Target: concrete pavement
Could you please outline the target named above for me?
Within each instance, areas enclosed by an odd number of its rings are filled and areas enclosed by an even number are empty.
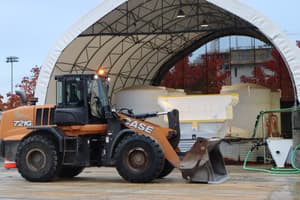
[[[32,183],[24,180],[19,174],[16,169],[5,170],[2,166],[0,169],[0,199],[11,199],[15,200],[24,199],[44,200],[79,199],[122,200],[184,200],[213,200],[222,200],[226,199],[231,200],[248,200],[252,199],[259,200],[264,200],[268,199],[277,200],[300,200],[300,175],[273,175],[264,173],[245,171],[241,169],[241,166],[227,166],[231,178],[223,184],[191,184],[182,179],[180,172],[176,170],[164,179],[157,180],[152,183],[144,184],[134,184],[125,182],[118,174],[114,168],[87,168],[78,177],[71,179],[58,180],[53,182],[43,183]]]

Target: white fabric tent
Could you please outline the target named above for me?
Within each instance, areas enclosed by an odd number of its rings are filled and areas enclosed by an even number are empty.
[[[264,16],[253,9],[236,0],[147,0],[143,1],[133,0],[109,0],[102,3],[72,26],[57,42],[51,50],[42,67],[36,89],[36,95],[39,99],[39,104],[55,103],[55,87],[54,76],[58,74],[71,73],[92,73],[100,66],[105,66],[111,78],[111,95],[123,88],[136,85],[142,85],[157,84],[168,69],[178,60],[207,42],[222,36],[236,34],[249,35],[270,43],[276,47],[289,67],[294,83],[296,92],[300,95],[300,51],[277,26]],[[179,9],[183,10],[186,16],[182,18],[176,17]],[[208,28],[203,26],[204,22],[209,24]]]

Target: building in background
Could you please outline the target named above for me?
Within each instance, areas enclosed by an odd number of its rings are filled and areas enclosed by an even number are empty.
[[[229,54],[230,56],[229,63],[231,75],[231,80],[230,85],[237,84],[241,82],[241,77],[245,76],[249,76],[253,75],[253,71],[254,67],[258,66],[262,66],[266,61],[271,60],[273,59],[271,53],[271,47],[266,45],[261,47],[255,48],[248,47],[244,48],[236,49],[231,49]],[[272,75],[272,71],[270,70],[266,71],[267,74]]]

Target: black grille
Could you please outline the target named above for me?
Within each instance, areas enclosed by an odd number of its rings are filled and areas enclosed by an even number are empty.
[[[37,108],[36,115],[36,125],[41,125],[42,111],[42,110],[40,107],[38,110]]]
[[[50,122],[49,120],[50,124],[54,124],[54,115],[55,111],[54,113],[55,109],[53,108],[51,108],[50,111]]]
[[[49,114],[49,108],[45,108],[43,114],[43,122],[44,126],[46,124],[48,124]]]
[[[36,111],[36,125],[39,126],[44,125],[48,125],[53,124],[54,118],[54,111],[55,109],[50,107],[47,107],[43,108],[38,108]]]

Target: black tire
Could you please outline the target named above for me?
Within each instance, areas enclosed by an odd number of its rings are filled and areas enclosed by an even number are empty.
[[[165,163],[163,169],[160,174],[159,174],[157,178],[161,179],[162,178],[163,178],[168,175],[173,171],[174,167],[168,160],[165,160]]]
[[[163,152],[159,144],[153,139],[147,136],[135,134],[124,138],[117,147],[115,156],[116,160],[116,167],[119,174],[126,180],[130,182],[138,183],[142,183],[149,182],[156,178],[162,170],[164,165],[164,161],[165,161]]]
[[[58,177],[65,178],[72,178],[80,174],[84,169],[84,167],[80,167],[68,166],[63,166],[60,170],[58,174]]]
[[[42,136],[37,135],[35,136],[29,137],[22,141],[19,146],[16,155],[16,164],[19,172],[26,180],[34,182],[43,182],[50,181],[57,176],[58,167],[58,157],[57,153],[56,148],[52,141]]]

